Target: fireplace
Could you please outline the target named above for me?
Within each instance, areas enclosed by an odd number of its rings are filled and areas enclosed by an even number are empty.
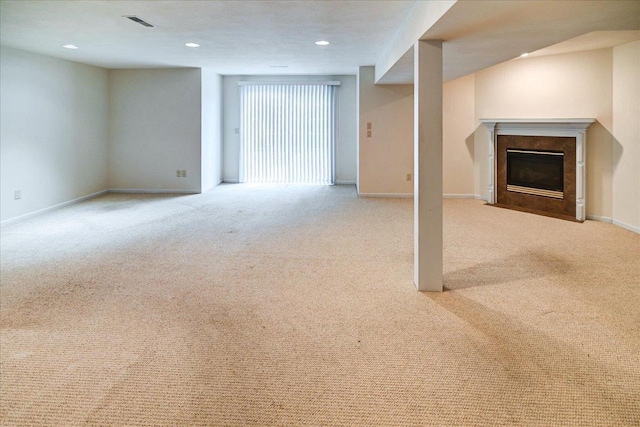
[[[530,150],[507,148],[506,153],[506,171],[507,191],[529,194],[560,199],[563,199],[564,183],[564,153],[560,151],[552,151]]]
[[[584,221],[585,217],[586,170],[585,157],[586,129],[595,120],[591,119],[570,119],[566,120],[546,119],[533,119],[525,120],[503,119],[499,120],[481,119],[490,131],[488,204],[576,221]]]

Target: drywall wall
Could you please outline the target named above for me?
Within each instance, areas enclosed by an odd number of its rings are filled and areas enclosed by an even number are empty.
[[[221,182],[222,178],[222,76],[208,69],[201,69],[201,100],[202,104],[201,109],[202,128],[201,129],[201,191],[203,192],[212,188]]]
[[[613,134],[614,138],[612,155],[613,167],[612,184],[613,188],[612,203],[612,222],[640,233],[640,41],[637,41],[613,48]]]
[[[474,152],[475,193],[486,197],[489,169],[487,160],[489,135],[487,129],[477,121],[481,118],[594,118],[598,121],[589,128],[587,136],[587,216],[611,218],[612,212],[612,145],[613,141],[612,104],[612,48],[552,56],[516,59],[479,72],[475,74],[475,110],[476,126]]]
[[[358,171],[358,192],[362,195],[405,195],[413,193],[413,181],[406,181],[406,174],[413,174],[413,85],[374,85],[374,66],[359,67],[358,86],[358,118],[359,122]],[[367,123],[371,123],[371,137],[367,136]]]
[[[443,84],[443,192],[445,196],[466,196],[471,197],[475,194],[474,185],[474,135],[475,129],[474,112],[474,97],[475,79],[474,75],[469,75]]]
[[[173,191],[196,192],[201,191],[201,139],[202,135],[201,108],[201,69],[135,69],[135,70],[110,70],[110,105],[109,188],[120,190]],[[187,170],[187,176],[183,178],[176,177],[176,170]]]
[[[336,153],[336,183],[356,183],[356,145],[357,141],[356,108],[356,80],[355,76],[338,75],[340,76],[224,76],[223,82],[224,127],[223,134],[223,181],[228,182],[238,182],[239,176],[239,150],[240,144],[238,130],[240,126],[240,100],[238,82],[243,81],[281,81],[285,82],[316,81],[341,81],[338,91]]]
[[[441,0],[437,1],[416,1],[404,22],[393,37],[388,42],[375,65],[375,82],[380,81],[389,70],[399,61],[401,61],[406,52],[411,49],[416,41],[420,39],[428,30],[454,6],[457,0]]]
[[[104,190],[107,184],[108,106],[108,72],[103,69],[22,51],[2,46],[0,50],[0,121],[1,195],[0,200],[2,221],[12,219]],[[22,190],[21,200],[14,200],[14,190]]]

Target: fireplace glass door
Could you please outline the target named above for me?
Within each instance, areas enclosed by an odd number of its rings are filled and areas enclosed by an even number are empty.
[[[559,199],[563,199],[564,185],[564,152],[514,149],[507,149],[507,191],[529,194]]]

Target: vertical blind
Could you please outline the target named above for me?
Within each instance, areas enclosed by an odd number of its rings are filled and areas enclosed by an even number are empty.
[[[335,108],[335,84],[241,84],[240,171],[240,181],[250,183],[321,184],[328,185],[333,184],[334,170]]]

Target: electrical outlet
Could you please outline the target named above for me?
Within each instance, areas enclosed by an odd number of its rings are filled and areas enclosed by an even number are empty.
[[[372,128],[372,124],[371,122],[367,122],[367,130],[371,130]]]
[[[371,130],[367,130],[367,136],[369,139],[372,135],[372,131]]]
[[[235,134],[239,134],[239,128],[234,128],[234,132]]]
[[[406,176],[406,181],[411,181],[412,179],[412,175],[411,173],[407,173]]]
[[[14,193],[14,200],[18,200],[22,198],[22,194],[21,190],[15,190]]]

